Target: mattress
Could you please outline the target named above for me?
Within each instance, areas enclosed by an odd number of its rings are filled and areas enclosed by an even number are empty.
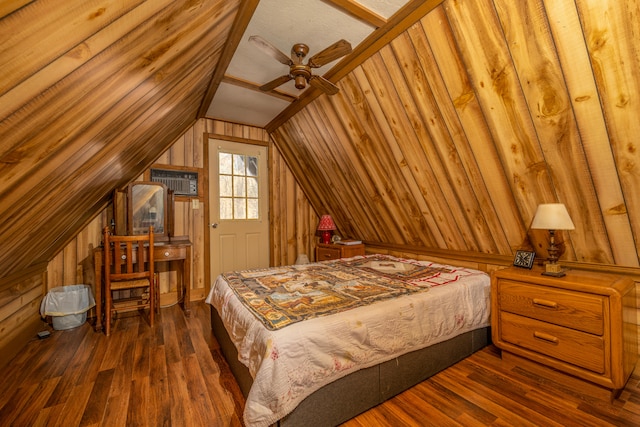
[[[383,273],[389,273],[388,266],[419,265],[428,267],[435,273],[431,276],[414,281],[421,291],[383,299],[373,299],[370,304],[361,305],[296,322],[274,330],[269,329],[250,307],[238,297],[238,289],[230,285],[228,278],[237,276],[237,273],[222,275],[217,278],[206,300],[217,310],[232,341],[237,348],[239,361],[247,367],[254,381],[247,398],[243,417],[247,426],[267,426],[286,416],[306,397],[325,385],[356,371],[391,360],[399,356],[449,339],[469,331],[489,326],[490,318],[490,280],[487,274],[477,270],[379,255],[370,255],[365,257],[356,257],[359,265],[366,261],[370,265],[380,262],[387,266]],[[250,277],[282,274],[283,268],[248,270],[243,276]],[[332,268],[336,260],[288,268],[302,270],[307,269]],[[350,260],[341,260],[337,262],[349,264]]]

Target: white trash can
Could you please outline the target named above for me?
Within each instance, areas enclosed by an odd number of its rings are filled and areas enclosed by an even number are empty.
[[[52,322],[54,330],[62,330],[71,329],[80,326],[86,321],[87,311],[91,308],[95,306],[95,300],[89,285],[81,284],[77,285],[71,285],[52,288],[43,299],[41,304],[40,311],[42,317],[47,316],[52,316]]]

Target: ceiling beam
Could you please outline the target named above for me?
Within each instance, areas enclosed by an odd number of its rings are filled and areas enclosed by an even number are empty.
[[[326,3],[328,3],[348,14],[376,28],[378,28],[386,24],[387,20],[371,10],[352,0],[322,0]]]
[[[214,71],[208,88],[202,100],[198,113],[197,118],[201,118],[205,116],[229,65],[240,41],[257,7],[259,0],[241,0],[239,5],[237,14],[224,47],[220,58]]]
[[[389,19],[386,24],[376,30],[368,37],[349,55],[344,58],[328,72],[323,76],[334,83],[348,74],[379,50],[419,20],[441,4],[445,0],[412,0]],[[290,118],[323,93],[322,91],[314,88],[309,88],[300,97],[265,126],[266,130],[271,133]]]

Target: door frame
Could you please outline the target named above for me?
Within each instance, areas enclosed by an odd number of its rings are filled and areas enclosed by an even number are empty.
[[[267,141],[257,140],[224,135],[215,133],[205,132],[203,140],[203,178],[204,188],[203,186],[205,204],[204,209],[204,218],[206,232],[204,236],[204,253],[205,257],[204,262],[204,276],[206,283],[206,295],[208,295],[213,284],[211,274],[211,244],[210,240],[211,236],[210,213],[211,202],[209,199],[209,191],[210,179],[209,172],[210,168],[209,155],[209,139],[215,139],[244,144],[263,146],[267,148],[267,172],[268,176],[267,201],[268,214],[267,219],[269,225],[269,229],[268,233],[270,242],[272,238],[271,222],[271,205],[272,191],[271,166],[272,150],[271,143]],[[269,264],[271,264],[271,243],[270,243],[269,254]]]

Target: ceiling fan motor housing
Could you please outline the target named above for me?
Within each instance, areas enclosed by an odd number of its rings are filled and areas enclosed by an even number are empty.
[[[312,75],[310,67],[307,65],[299,64],[295,64],[291,66],[290,73],[295,79],[295,87],[298,89],[302,89],[306,87],[306,83]]]

